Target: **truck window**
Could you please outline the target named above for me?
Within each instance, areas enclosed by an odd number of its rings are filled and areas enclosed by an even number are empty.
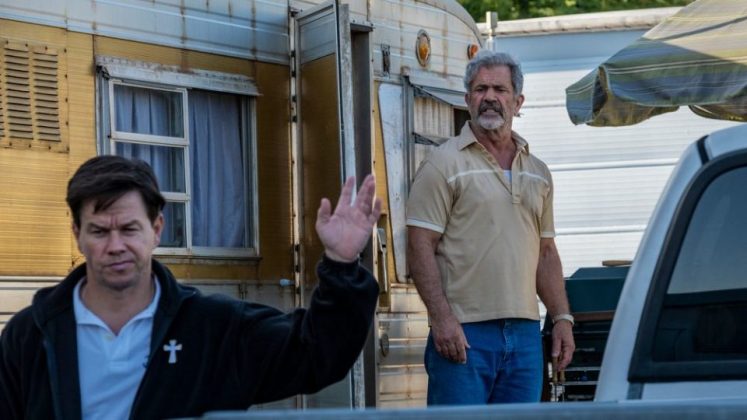
[[[688,189],[675,216],[654,274],[642,317],[628,379],[632,382],[661,382],[691,380],[720,380],[747,376],[747,294],[747,198],[743,188],[747,183],[747,154],[741,153],[722,157],[708,163]]]
[[[653,361],[689,361],[739,359],[747,359],[747,293],[747,259],[744,254],[747,249],[747,197],[743,189],[747,182],[747,168],[741,168],[724,173],[712,181],[699,200],[683,240],[665,296],[655,336],[653,354]]]

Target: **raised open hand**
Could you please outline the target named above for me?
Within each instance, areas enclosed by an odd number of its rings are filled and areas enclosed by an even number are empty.
[[[322,199],[318,212],[316,223],[316,229],[319,237],[325,248],[325,253],[330,259],[342,262],[352,262],[356,260],[368,241],[374,225],[380,216],[381,208],[381,202],[379,198],[374,201],[375,189],[375,181],[373,175],[368,175],[362,184],[354,201],[351,206],[352,192],[356,181],[353,176],[346,180],[337,203],[334,213],[331,213],[331,203],[326,197]]]

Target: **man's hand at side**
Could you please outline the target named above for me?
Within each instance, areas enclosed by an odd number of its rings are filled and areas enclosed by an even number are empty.
[[[570,363],[575,349],[575,344],[572,331],[572,324],[565,320],[561,320],[553,325],[552,336],[552,347],[551,356],[558,359],[556,369],[560,371],[564,370]]]
[[[449,313],[445,319],[431,319],[431,329],[436,350],[443,357],[456,363],[466,363],[467,360],[466,349],[470,347],[464,334],[463,328],[457,319],[453,314]]]

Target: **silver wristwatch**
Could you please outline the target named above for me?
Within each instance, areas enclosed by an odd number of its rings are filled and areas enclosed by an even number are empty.
[[[558,321],[565,320],[571,323],[572,327],[573,325],[574,327],[575,323],[574,317],[571,314],[567,313],[561,313],[563,314],[558,314],[553,316],[552,318],[553,324],[557,323]]]

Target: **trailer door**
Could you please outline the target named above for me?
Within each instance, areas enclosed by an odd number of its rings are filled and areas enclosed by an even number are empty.
[[[323,253],[323,247],[316,234],[315,225],[317,210],[322,197],[330,198],[334,209],[343,181],[350,176],[356,175],[359,183],[363,178],[359,175],[371,172],[370,143],[370,76],[361,80],[358,74],[353,85],[353,73],[368,74],[368,34],[361,38],[360,27],[351,32],[348,6],[330,1],[295,15],[293,28],[295,81],[294,85],[295,125],[296,140],[294,144],[295,176],[295,189],[297,196],[297,258],[301,305],[306,306],[317,283],[315,271],[316,263]],[[362,361],[359,361],[345,380],[316,394],[304,397],[303,407],[360,407],[363,403]],[[353,122],[355,114],[366,115],[360,121],[357,132]]]

